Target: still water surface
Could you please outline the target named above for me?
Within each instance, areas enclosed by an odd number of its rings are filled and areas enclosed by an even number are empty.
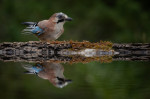
[[[68,98],[77,99],[75,98],[81,99],[85,98],[90,99],[90,98],[99,99],[119,99],[117,98],[126,99],[146,99],[150,98],[150,66],[149,62],[141,62],[118,61],[110,63],[105,63],[93,62],[84,64],[80,63],[72,64],[68,64],[48,63],[47,66],[43,64],[43,67],[37,67],[35,71],[39,71],[40,74],[36,73],[32,74],[27,74],[23,73],[28,69],[26,69],[22,66],[36,66],[36,63],[32,63],[8,62],[0,62],[0,92],[1,96],[0,97],[5,97],[5,99],[17,99],[21,98],[26,99],[24,98],[33,99],[39,99],[43,98],[48,99],[52,97],[54,99],[60,98],[65,99],[70,99]],[[60,86],[64,81],[64,79],[69,82],[68,85],[67,85],[62,88],[58,88],[58,84],[53,82],[57,79],[51,80],[54,76],[54,72],[53,74],[52,71],[56,71],[57,73],[55,75],[60,76],[59,81],[60,79]],[[39,68],[45,68],[40,70],[39,70]],[[70,78],[72,81],[72,83],[70,83]],[[51,66],[55,64],[55,67]],[[46,77],[51,75],[52,73],[51,77]],[[47,67],[49,70],[46,71]],[[64,71],[63,73],[63,69],[64,67]]]

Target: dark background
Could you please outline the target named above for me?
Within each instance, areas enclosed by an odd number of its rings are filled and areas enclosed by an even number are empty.
[[[52,14],[58,12],[62,12],[73,18],[73,22],[68,22],[64,25],[65,30],[64,34],[57,40],[79,40],[77,41],[87,40],[92,42],[96,42],[102,40],[118,43],[140,42],[144,43],[146,42],[150,42],[149,35],[150,37],[150,8],[149,4],[147,0],[94,0],[90,1],[86,0],[59,0],[61,1],[53,0],[0,0],[0,42],[31,41],[39,40],[33,35],[25,35],[21,34],[21,30],[25,27],[20,24],[25,21],[39,21],[44,19],[48,19]],[[149,62],[118,62],[107,63],[103,64],[96,62],[85,64],[80,63],[71,65],[69,64],[63,64],[65,69],[65,77],[73,79],[73,83],[69,85],[62,89],[56,88],[50,83],[46,80],[41,79],[34,75],[24,75],[23,73],[24,69],[22,68],[20,63],[9,62],[9,63],[0,62],[0,98],[3,99],[70,99],[111,99],[150,99],[150,66]]]

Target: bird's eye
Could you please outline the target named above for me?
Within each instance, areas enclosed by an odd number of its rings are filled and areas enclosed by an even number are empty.
[[[65,16],[61,15],[56,16],[58,17],[58,22],[56,23],[64,22],[64,17]]]
[[[61,85],[64,83],[62,82],[57,83],[60,85]]]
[[[64,17],[62,15],[58,15],[58,18],[61,19]]]

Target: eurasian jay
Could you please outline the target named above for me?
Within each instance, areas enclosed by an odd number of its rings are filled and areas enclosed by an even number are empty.
[[[29,74],[35,74],[39,76],[40,78],[49,80],[53,85],[59,88],[62,88],[67,85],[71,82],[73,81],[70,80],[65,78],[63,74],[64,70],[63,66],[62,65],[58,63],[53,63],[46,62],[42,63],[38,64],[40,63],[38,63],[34,66],[27,64],[29,65],[23,65],[23,66],[27,71],[24,73]]]
[[[48,20],[45,20],[37,22],[25,22],[21,23],[27,25],[27,27],[23,30],[23,34],[24,33],[28,34],[27,33],[33,34],[32,33],[36,35],[41,41],[43,41],[47,42],[51,40],[55,40],[59,38],[61,34],[65,31],[64,30],[63,26],[66,21],[72,21],[72,18],[69,17],[65,14],[61,12],[60,13],[56,13],[51,16]]]

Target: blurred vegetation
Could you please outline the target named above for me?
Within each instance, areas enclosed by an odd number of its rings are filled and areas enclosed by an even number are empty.
[[[60,1],[54,0],[0,0],[0,6],[1,10],[0,11],[0,42],[29,41],[34,40],[38,40],[35,36],[31,35],[22,35],[21,31],[24,27],[19,23],[26,21],[39,21],[44,19],[48,19],[53,13],[58,12],[62,12],[73,18],[74,20],[65,24],[65,31],[63,35],[58,40],[76,40],[80,41],[84,40],[88,40],[92,42],[96,42],[102,40],[110,41],[118,43],[139,42],[150,42],[149,35],[150,37],[150,9],[148,1],[144,0],[94,0],[90,1],[84,0],[64,0]],[[51,85],[48,81],[44,80],[32,75],[24,75],[23,72],[24,71],[20,64],[11,62],[8,63],[0,62],[0,99],[39,99],[43,98],[48,99],[52,98],[55,99],[70,99],[68,98],[77,99],[75,98],[82,99],[134,99],[150,99],[150,65],[148,61],[147,63],[141,62],[113,62],[109,64],[102,64],[94,62],[87,64],[73,64],[71,67],[70,64],[64,64],[65,68],[65,74],[67,78],[71,78],[74,82],[66,87],[62,89],[58,89]]]

